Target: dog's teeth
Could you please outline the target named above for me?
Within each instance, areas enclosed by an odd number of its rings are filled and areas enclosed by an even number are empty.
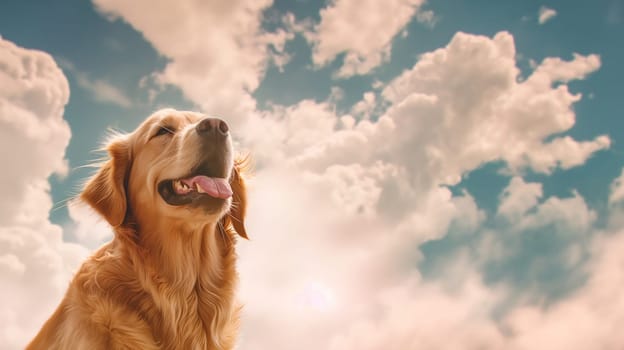
[[[199,193],[205,193],[205,192],[200,186],[198,183],[195,184],[196,190]]]
[[[174,188],[175,192],[179,194],[183,194],[188,193],[189,189],[188,185],[179,180],[175,180],[173,183]]]

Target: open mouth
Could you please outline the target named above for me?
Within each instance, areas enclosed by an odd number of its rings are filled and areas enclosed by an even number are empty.
[[[172,180],[165,180],[159,183],[158,190],[162,198],[170,205],[184,205],[195,204],[199,205],[208,204],[218,204],[231,197],[233,193],[228,180],[224,178],[215,177],[211,177],[203,175],[198,175]]]

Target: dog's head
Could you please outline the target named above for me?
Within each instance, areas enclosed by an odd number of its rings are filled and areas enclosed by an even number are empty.
[[[116,137],[106,145],[110,158],[87,183],[81,197],[107,220],[114,227],[120,227],[130,222],[148,226],[152,223],[164,221],[192,227],[209,223],[231,224],[239,235],[247,237],[243,223],[246,203],[245,185],[241,172],[241,162],[234,159],[229,128],[224,121],[197,113],[165,109],[155,113],[148,118],[131,134]]]

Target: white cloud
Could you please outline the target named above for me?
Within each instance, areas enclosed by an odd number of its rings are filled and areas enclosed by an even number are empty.
[[[316,152],[315,147],[321,140],[327,139],[329,135],[333,134],[338,122],[333,105],[327,102],[317,102],[310,100],[303,100],[296,104],[289,107],[274,105],[271,110],[257,113],[250,116],[246,123],[239,128],[237,135],[243,139],[243,145],[252,148],[255,161],[262,163],[275,163],[292,159],[304,152]]]
[[[588,273],[589,279],[584,287],[579,290],[570,297],[551,306],[547,309],[542,309],[535,306],[528,306],[514,310],[512,314],[506,318],[505,323],[514,337],[513,345],[508,349],[525,349],[546,348],[556,350],[580,350],[589,348],[610,350],[621,349],[624,345],[620,332],[624,324],[624,300],[621,290],[624,285],[624,271],[621,251],[624,247],[624,232],[617,232],[607,236],[599,236],[593,244],[593,256]]]
[[[544,173],[550,173],[554,168],[559,167],[563,169],[567,169],[584,164],[588,158],[596,152],[602,150],[609,148],[611,142],[609,137],[605,135],[597,136],[593,141],[579,142],[568,136],[555,138],[550,142],[537,147],[534,152],[527,154],[530,165],[534,170]]]
[[[337,86],[332,86],[330,90],[330,94],[328,97],[328,102],[335,104],[339,101],[343,100],[345,96],[345,90]]]
[[[327,139],[319,139],[314,147],[302,152],[298,158],[299,163],[319,169],[335,163],[371,162],[381,156],[405,168],[411,176],[413,187],[426,189],[433,185],[457,183],[463,174],[487,162],[502,160],[516,173],[528,168],[548,175],[558,168],[566,169],[583,164],[594,152],[610,147],[609,136],[601,136],[589,141],[577,141],[567,136],[560,136],[548,141],[552,135],[567,132],[575,123],[574,105],[582,96],[570,93],[565,83],[574,79],[582,79],[601,65],[597,55],[584,56],[576,55],[571,62],[548,57],[525,81],[519,81],[519,70],[516,66],[513,36],[502,31],[493,38],[457,33],[446,47],[424,54],[412,69],[406,71],[387,85],[381,93],[389,107],[376,122],[362,121],[350,128],[327,134]]]
[[[621,202],[624,198],[624,169],[623,169],[620,175],[612,182],[611,187],[611,192],[609,196],[609,203],[612,203],[610,204]]]
[[[558,226],[558,232],[566,232],[571,234],[575,232],[585,233],[590,230],[597,216],[595,212],[588,207],[583,197],[575,191],[572,197],[566,198],[551,197],[536,207],[536,212],[526,216],[519,222],[519,229],[530,229],[541,228],[545,226],[553,224]]]
[[[2,313],[0,313],[0,323],[1,327],[0,340],[5,348],[10,349],[23,348],[33,337],[57,306],[66,290],[70,279],[78,265],[88,255],[85,248],[76,244],[62,242],[62,231],[60,227],[48,223],[37,228],[21,226],[0,227],[0,259],[3,263],[0,269],[0,278],[3,282],[3,287],[0,293]]]
[[[513,309],[498,322],[493,321],[492,313],[501,304],[497,304],[511,291],[486,286],[470,270],[470,263],[459,261],[461,282],[452,286],[436,283],[420,281],[417,277],[408,278],[401,283],[384,289],[376,298],[369,300],[373,313],[353,322],[346,332],[332,338],[330,349],[346,350],[391,348],[402,349],[503,349],[522,350],[546,348],[556,350],[580,350],[592,348],[610,350],[620,349],[624,344],[619,331],[624,324],[624,299],[621,292],[624,281],[623,259],[621,252],[624,247],[624,232],[619,231],[605,235],[599,234],[591,244],[592,257],[587,270],[589,278],[586,284],[570,296],[545,307],[538,305],[527,304]]]
[[[340,345],[358,323],[367,323],[379,314],[391,313],[396,304],[390,302],[397,284],[399,289],[407,288],[405,299],[410,295],[432,297],[425,300],[412,300],[414,306],[409,310],[416,310],[436,299],[436,287],[428,287],[418,280],[410,281],[418,273],[412,266],[419,258],[416,248],[420,242],[443,236],[452,221],[458,221],[467,226],[477,225],[482,216],[471,197],[452,198],[448,190],[441,187],[422,197],[423,202],[417,209],[411,208],[415,215],[401,225],[380,210],[380,194],[389,183],[403,180],[393,167],[379,163],[370,168],[357,165],[331,167],[319,175],[284,166],[275,166],[259,171],[252,180],[248,224],[251,240],[239,245],[241,285],[240,295],[245,307],[240,347],[258,349],[287,349],[297,342],[299,349],[317,349]],[[437,296],[442,300],[452,303],[454,296]],[[460,319],[466,315],[459,311],[449,318]],[[394,329],[405,337],[412,337],[401,329]],[[288,331],[275,333],[276,328]],[[400,313],[402,318],[410,313]]]
[[[250,229],[262,236],[241,247],[241,293],[246,305],[242,346],[257,349],[281,349],[305,338],[304,348],[375,348],[375,344],[392,344],[403,348],[418,340],[423,348],[485,347],[500,348],[515,341],[500,332],[488,314],[499,295],[476,280],[447,295],[424,282],[408,280],[418,272],[412,265],[421,258],[415,248],[424,242],[444,237],[454,221],[468,233],[479,229],[485,217],[470,196],[454,197],[439,184],[457,183],[461,175],[491,161],[504,160],[515,173],[526,167],[546,173],[582,164],[592,153],[609,145],[607,136],[583,143],[564,136],[546,142],[550,136],[568,131],[574,124],[575,116],[572,106],[581,96],[569,94],[565,82],[584,78],[601,65],[598,56],[575,56],[573,60],[547,59],[525,80],[520,82],[512,36],[503,32],[492,38],[458,33],[447,47],[423,55],[417,64],[387,85],[382,94],[386,101],[368,100],[367,108],[384,103],[389,105],[381,117],[373,121],[338,115],[330,102],[303,101],[293,106],[275,106],[260,118],[252,118],[249,131],[243,131],[244,144],[250,145],[262,164],[253,187]],[[577,192],[571,198],[549,198],[541,205],[542,185],[527,183],[518,177],[512,181],[499,211],[517,231],[556,225],[559,230],[588,231],[597,217]],[[379,301],[396,285],[399,291],[396,303]],[[423,317],[435,327],[422,325],[414,315],[443,315],[433,319]],[[449,332],[459,333],[458,344],[443,335]],[[456,312],[437,312],[428,307],[432,303],[442,309]],[[268,139],[254,131],[261,129],[273,136]],[[288,334],[275,334],[271,329],[288,329]],[[355,111],[367,111],[363,102]],[[577,154],[568,154],[561,149],[575,150]],[[463,326],[475,323],[462,334]]]
[[[328,196],[336,206],[351,214],[374,215],[377,213],[377,205],[383,188],[379,185],[387,178],[393,178],[397,176],[397,169],[390,165],[379,162],[368,168],[365,168],[358,164],[344,165],[333,165],[329,167],[321,174],[306,174],[309,181],[320,185],[322,189]]]
[[[313,62],[319,66],[326,65],[335,59],[340,53],[345,53],[343,65],[336,74],[341,77],[347,77],[359,74],[366,74],[376,67],[390,59],[392,41],[405,27],[415,14],[419,12],[425,0],[394,0],[381,2],[373,0],[360,1],[356,0],[337,0],[330,2],[328,7],[321,10],[321,22],[315,26],[313,31],[308,31],[305,36],[313,45]],[[421,21],[429,22],[433,21],[433,13],[429,11],[419,17]]]
[[[597,238],[590,271],[590,282],[571,297],[548,308],[527,304],[495,321],[493,315],[512,290],[485,285],[468,257],[458,253],[448,257],[448,266],[439,271],[438,281],[423,281],[412,266],[419,259],[413,248],[423,241],[438,238],[446,233],[450,222],[458,219],[474,228],[481,227],[483,216],[470,198],[452,198],[443,189],[423,198],[423,204],[414,210],[414,220],[402,221],[413,228],[408,234],[394,224],[366,211],[355,213],[349,209],[350,198],[332,196],[331,171],[311,182],[293,175],[292,169],[273,169],[262,173],[254,180],[249,224],[259,235],[241,246],[241,293],[245,306],[241,347],[259,349],[287,349],[296,341],[300,349],[374,349],[385,348],[410,349],[533,349],[545,344],[554,349],[583,349],[593,344],[600,344],[607,350],[621,347],[616,331],[624,312],[624,307],[610,304],[624,280],[618,259],[623,235]],[[560,231],[588,229],[593,215],[580,195],[564,199],[553,197],[538,205],[533,198],[541,196],[541,187],[517,178],[510,184],[511,197],[525,185],[533,193],[531,208],[521,205],[516,211],[532,211],[524,217],[510,217],[511,225],[519,228],[528,216],[536,225],[561,224]],[[346,193],[367,195],[349,188],[369,180],[360,167],[355,167],[353,180],[340,184]],[[384,181],[368,184],[361,188],[378,188]],[[274,186],[276,182],[290,191],[281,192]],[[603,314],[609,327],[600,327]],[[569,334],[568,321],[576,332]],[[273,332],[281,328],[288,332]],[[578,264],[576,257],[570,264]]]
[[[71,223],[64,225],[65,232],[72,236],[73,240],[90,249],[94,249],[113,238],[113,233],[111,227],[104,219],[91,208],[84,203],[78,200],[69,200],[67,207]]]
[[[385,289],[377,298],[370,301],[378,310],[377,315],[353,323],[346,333],[333,338],[329,350],[419,349],[428,350],[475,349],[504,349],[504,338],[491,318],[490,313],[497,299],[496,292],[486,287],[477,280],[469,280],[463,283],[458,291],[451,292],[435,284],[423,283],[412,277],[400,285]]]
[[[616,331],[623,325],[624,306],[619,293],[624,282],[624,271],[621,267],[621,251],[624,240],[624,232],[607,233],[594,232],[596,238],[591,244],[592,259],[585,270],[590,277],[588,283],[568,298],[546,306],[527,303],[512,309],[497,321],[492,317],[514,291],[508,286],[495,287],[484,285],[479,274],[474,272],[474,261],[461,252],[448,257],[446,266],[438,271],[440,278],[434,282],[423,281],[416,275],[408,276],[396,285],[385,286],[368,301],[370,313],[352,320],[348,328],[332,338],[330,349],[375,349],[386,348],[409,349],[508,349],[525,350],[545,347],[551,349],[584,349],[588,348],[619,349],[624,345]],[[560,233],[585,225],[583,219],[578,220],[571,218],[576,215],[586,218],[592,214],[585,205],[583,198],[576,194],[574,198],[564,199],[552,197],[540,205],[535,204],[536,210],[528,216],[541,219],[541,224],[557,222],[571,227],[559,227]],[[541,189],[516,177],[510,185],[509,191],[520,191],[524,185],[534,196],[541,196]],[[506,248],[490,246],[490,251],[484,250],[479,253],[479,260],[500,252]],[[563,258],[573,258],[567,263],[578,266],[578,253],[571,249],[569,254],[565,254]],[[510,224],[520,226],[524,218],[510,216]]]
[[[68,102],[69,92],[67,81],[61,71],[47,54],[36,51],[27,51],[0,37],[0,59],[4,63],[0,67],[0,120],[2,127],[2,137],[0,141],[0,148],[7,150],[19,150],[19,152],[3,152],[3,164],[11,164],[2,171],[4,178],[0,183],[0,191],[3,195],[3,201],[0,201],[0,223],[11,224],[18,222],[25,214],[39,217],[42,212],[38,203],[43,198],[43,207],[50,201],[46,194],[49,189],[46,178],[54,173],[64,175],[67,171],[67,165],[64,156],[65,149],[69,142],[70,134],[69,127],[62,117],[64,105]]]
[[[527,183],[520,177],[516,176],[511,179],[509,184],[500,197],[501,202],[498,208],[498,214],[506,216],[511,220],[517,219],[525,214],[530,209],[535,207],[543,194],[542,185],[538,183]]]
[[[97,102],[109,102],[119,106],[128,108],[133,104],[126,95],[117,88],[109,83],[102,80],[93,80],[87,77],[84,73],[75,73],[78,85],[90,92]]]
[[[514,286],[516,290],[510,290],[509,298],[516,304],[520,298],[526,301],[541,302],[550,298],[558,298],[563,289],[575,287],[581,280],[585,271],[583,267],[590,252],[589,243],[594,236],[601,235],[594,229],[597,217],[596,211],[589,207],[584,198],[574,190],[571,197],[561,197],[551,196],[542,201],[543,189],[540,183],[528,183],[519,177],[514,177],[503,191],[496,216],[488,221],[489,225],[479,227],[473,257],[493,281],[509,283]]]
[[[543,60],[543,62],[536,67],[535,71],[531,77],[534,79],[536,84],[551,84],[554,82],[562,82],[566,83],[572,80],[585,79],[588,75],[596,70],[600,67],[601,63],[600,57],[594,54],[586,56],[577,54],[573,54],[573,61],[565,61],[557,57],[548,57]]]
[[[64,107],[70,97],[67,80],[52,58],[43,52],[23,49],[0,37],[0,131],[0,148],[14,151],[1,153],[0,160],[3,164],[11,164],[3,169],[0,181],[3,197],[0,203],[0,276],[3,286],[0,292],[0,343],[7,349],[22,348],[29,341],[57,305],[77,264],[88,252],[80,245],[63,242],[61,228],[49,222],[48,217],[52,205],[47,178],[53,174],[64,174],[67,170],[64,154],[70,137],[70,130],[63,117]]]
[[[313,30],[314,24],[310,18],[306,18],[302,20],[297,20],[294,14],[288,12],[282,16],[281,20],[285,27],[288,32],[304,34],[309,31]]]
[[[279,70],[280,72],[284,72],[284,66],[293,58],[289,54],[285,52],[285,47],[286,43],[295,38],[295,30],[292,30],[287,27],[287,29],[280,28],[272,33],[264,33],[261,37],[260,42],[268,46],[269,47],[268,54],[271,61]]]
[[[424,10],[426,11],[418,11],[416,14],[416,18],[418,22],[425,24],[430,27],[433,28],[437,22],[438,20],[433,11],[429,10]]]
[[[118,0],[94,0],[97,9],[112,19],[122,18],[140,32],[154,47],[157,51],[169,60],[164,70],[157,75],[157,81],[162,84],[171,84],[179,87],[187,98],[196,104],[204,111],[212,115],[218,115],[233,123],[238,123],[245,119],[255,108],[255,101],[251,94],[258,86],[270,59],[281,67],[289,60],[283,51],[285,41],[293,36],[283,29],[273,33],[264,33],[261,28],[262,12],[272,4],[272,0],[241,0],[225,2],[182,1],[178,2],[148,0],[129,3]]]
[[[130,107],[132,104],[131,100],[126,96],[126,94],[116,87],[103,80],[93,79],[89,77],[86,73],[79,70],[70,62],[62,59],[59,63],[61,67],[70,72],[75,77],[77,85],[88,91],[97,102],[112,103],[122,107]]]
[[[555,17],[558,13],[553,9],[543,6],[539,9],[538,16],[538,20],[539,24],[543,24]]]
[[[369,119],[373,113],[378,108],[378,104],[376,102],[377,97],[374,92],[368,91],[363,94],[363,98],[358,102],[351,108],[351,113],[362,118]]]

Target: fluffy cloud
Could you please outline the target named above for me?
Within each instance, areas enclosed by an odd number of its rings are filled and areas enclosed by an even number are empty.
[[[419,11],[425,0],[396,0],[380,2],[373,0],[360,1],[354,0],[337,0],[332,2],[320,12],[321,20],[319,24],[315,26],[313,31],[307,32],[306,37],[314,45],[312,58],[314,63],[321,66],[330,63],[338,54],[345,53],[344,62],[337,74],[342,77],[347,77],[358,74],[365,74],[381,64],[388,61],[390,57],[392,40],[402,31],[415,14]],[[418,17],[421,21],[431,22],[433,17],[432,12],[427,10],[426,15]]]
[[[366,277],[370,278],[373,272],[394,271],[394,279],[376,277],[373,290],[358,288],[361,292],[346,295],[350,305],[367,305],[356,310],[346,307],[325,294],[330,288],[321,289],[317,297],[331,302],[321,303],[322,309],[299,309],[286,317],[303,323],[300,335],[288,340],[303,339],[305,330],[322,336],[310,336],[310,344],[310,348],[349,349],[376,349],[385,348],[410,349],[535,349],[547,344],[552,349],[582,349],[593,346],[606,349],[617,349],[622,345],[615,333],[624,313],[624,308],[612,303],[614,293],[621,288],[623,280],[618,255],[624,235],[620,233],[603,234],[595,231],[596,238],[589,244],[591,256],[590,264],[581,270],[591,277],[588,283],[579,289],[569,298],[544,306],[526,299],[526,291],[520,292],[522,305],[500,315],[501,306],[509,305],[509,296],[518,296],[518,292],[506,284],[496,286],[484,284],[481,275],[475,271],[475,261],[482,259],[513,259],[519,246],[495,247],[493,251],[481,250],[476,259],[463,251],[444,258],[446,265],[436,271],[439,277],[432,281],[422,280],[416,271],[403,267],[403,272],[397,274],[398,264],[376,271],[373,266],[357,265],[358,270],[367,272]],[[508,194],[499,208],[499,213],[514,213],[508,217],[515,237],[539,226],[555,224],[557,233],[566,235],[569,231],[588,229],[593,213],[578,194],[566,199],[551,197],[539,205],[535,199],[541,197],[541,185],[514,178],[504,193]],[[424,225],[423,231],[447,233],[448,227],[426,227],[427,223],[444,217],[445,210],[438,212],[420,209],[423,219],[419,224]],[[547,256],[537,256],[528,268],[542,274],[550,263]],[[521,199],[514,196],[525,187],[531,195],[528,201],[534,204],[521,206],[509,205]],[[275,348],[287,348],[285,344],[266,336],[254,336],[263,345],[269,344]],[[317,318],[327,317],[320,324],[328,326],[328,330],[308,320],[314,312]],[[355,273],[349,276],[349,286],[357,285],[363,278]],[[578,259],[559,262],[579,267]],[[532,227],[522,227],[527,218],[536,224]],[[387,241],[391,231],[386,227],[384,238],[379,242]],[[603,314],[609,326],[602,328],[600,320]],[[513,255],[502,258],[498,255],[506,250]],[[348,322],[336,318],[349,313]],[[284,303],[270,311],[287,309]],[[338,259],[331,256],[323,256],[321,261]],[[356,244],[351,240],[351,247],[342,247],[347,252]],[[386,255],[384,260],[376,260],[386,262],[394,259]],[[477,220],[474,228],[481,228],[481,221]],[[411,241],[405,236],[401,236],[403,243]],[[334,270],[343,266],[333,262]],[[573,335],[568,334],[570,328],[576,330]],[[441,201],[432,206],[440,209]],[[400,252],[395,245],[390,251]],[[571,255],[566,252],[561,257],[566,258]],[[300,326],[288,326],[289,331]],[[359,233],[368,231],[357,227]],[[564,243],[560,249],[570,248]],[[459,205],[454,208],[467,211]]]
[[[374,122],[366,120],[328,135],[298,156],[298,162],[312,168],[321,169],[336,163],[360,162],[369,163],[381,157],[406,169],[413,187],[418,190],[441,184],[456,184],[463,174],[485,163],[497,160],[504,160],[511,171],[517,173],[528,168],[538,172],[549,174],[556,168],[566,169],[583,164],[594,152],[610,147],[610,139],[604,135],[588,141],[577,141],[568,136],[550,136],[567,132],[575,123],[574,105],[582,96],[570,93],[565,82],[583,78],[600,67],[600,58],[595,55],[581,56],[576,54],[571,62],[548,57],[523,81],[515,62],[516,53],[513,38],[509,33],[501,32],[492,38],[458,33],[446,47],[424,54],[414,66],[389,83],[382,91],[383,103],[390,107]]]
[[[466,196],[453,198],[447,189],[436,189],[427,194],[408,220],[397,220],[379,211],[380,196],[389,182],[401,181],[401,175],[390,165],[379,163],[369,168],[357,165],[329,167],[322,175],[301,171],[291,167],[274,166],[259,171],[251,182],[250,208],[248,220],[251,241],[239,244],[241,286],[240,296],[245,305],[241,348],[266,349],[289,349],[296,343],[300,349],[316,349],[350,343],[351,333],[359,331],[356,324],[374,322],[376,315],[389,313],[393,322],[398,321],[392,313],[396,304],[392,302],[394,292],[407,299],[410,295],[432,297],[421,301],[410,300],[410,310],[415,310],[436,300],[452,305],[455,296],[436,295],[439,286],[423,284],[412,265],[420,259],[416,247],[422,242],[443,236],[453,221],[467,227],[479,224],[482,216],[472,198]],[[403,334],[403,339],[412,337],[404,328],[394,329],[392,322],[386,329]],[[473,312],[463,310],[448,318],[459,321]],[[411,312],[395,315],[402,318]],[[288,331],[275,333],[276,328]],[[469,310],[475,306],[467,302]],[[387,335],[381,332],[379,338]]]
[[[240,0],[224,2],[184,1],[172,3],[168,1],[142,1],[130,3],[117,0],[94,0],[95,7],[112,19],[119,18],[125,20],[144,36],[154,47],[157,51],[170,60],[164,70],[156,75],[156,80],[162,84],[170,84],[180,87],[186,97],[210,114],[223,116],[233,122],[243,120],[245,116],[255,109],[255,101],[250,94],[257,88],[270,59],[283,65],[284,42],[291,37],[285,30],[265,34],[261,29],[262,12],[271,5],[272,0]]]
[[[553,9],[543,6],[539,9],[538,14],[538,20],[539,24],[543,24],[555,17],[558,13]]]
[[[511,180],[507,188],[503,192],[501,198],[501,202],[498,208],[498,213],[507,217],[513,220],[525,214],[530,209],[536,206],[543,193],[542,185],[538,183],[526,183],[521,177],[515,176]]]
[[[550,198],[543,203],[536,207],[536,212],[526,217],[520,224],[522,229],[527,229],[538,228],[553,224],[560,226],[558,231],[571,233],[576,232],[587,232],[592,226],[597,216],[595,212],[588,207],[584,199],[575,191],[572,197],[563,199],[555,197]]]
[[[611,327],[605,330],[597,325],[599,312],[593,312],[588,306],[596,302],[606,304],[608,299],[579,300],[576,296],[549,309],[527,304],[497,320],[493,317],[513,292],[504,286],[496,287],[484,284],[472,258],[461,253],[446,257],[447,265],[438,271],[439,277],[432,281],[423,280],[412,266],[419,259],[413,248],[423,241],[436,238],[425,234],[416,239],[394,225],[362,212],[349,214],[349,207],[327,199],[327,188],[295,177],[281,169],[261,173],[254,179],[250,227],[260,228],[250,243],[241,245],[241,296],[246,305],[240,347],[259,349],[286,349],[297,343],[300,349],[378,349],[387,347],[401,349],[533,349],[542,343],[551,345],[556,349],[584,349],[590,340],[614,350],[619,345]],[[432,195],[415,212],[420,218],[411,222],[422,233],[445,235],[452,219],[480,228],[483,218],[469,197],[449,201],[450,195]],[[576,204],[585,202],[577,196],[568,200],[551,197],[542,204],[535,204],[527,217],[540,218],[542,225],[571,222],[560,213],[583,216],[591,211]],[[602,249],[616,240],[598,238],[591,266],[603,265],[616,274],[621,272],[612,261],[600,263],[616,252],[619,245],[606,252]],[[575,315],[576,343],[569,341],[565,328],[560,327],[570,315]],[[591,268],[591,276],[604,276],[604,285],[614,292],[621,283],[620,279],[610,280],[605,273]],[[624,309],[610,310],[608,318],[616,323]],[[275,180],[291,190],[282,193],[273,186]],[[530,185],[517,178],[512,191]],[[595,288],[590,285],[578,290],[578,295],[585,295]],[[545,261],[540,258],[532,268],[539,270]],[[592,312],[591,322],[582,321],[586,312]],[[515,218],[511,224],[520,225],[522,218]],[[481,259],[495,252],[482,251]],[[581,331],[589,324],[589,334]],[[552,332],[539,330],[544,325]],[[274,332],[283,328],[288,332]]]
[[[399,129],[410,132],[418,131],[417,135],[406,135],[426,149],[423,161],[440,173],[433,175],[442,181],[458,178],[462,172],[489,161],[503,159],[514,171],[527,166],[538,172],[549,173],[558,166],[565,169],[583,163],[594,151],[609,147],[608,136],[601,136],[592,141],[578,142],[568,137],[557,137],[550,141],[544,141],[550,135],[567,131],[574,125],[573,103],[580,99],[580,95],[571,94],[563,83],[573,79],[581,79],[601,65],[596,55],[575,56],[573,61],[565,62],[558,59],[546,59],[525,81],[519,81],[519,71],[515,64],[515,51],[513,38],[509,33],[501,32],[492,39],[460,33],[456,34],[447,47],[424,55],[416,65],[389,84],[384,90],[384,96],[394,104],[387,114],[403,126]]]
[[[103,80],[95,79],[90,78],[87,74],[77,69],[71,62],[65,61],[61,61],[60,63],[62,67],[73,74],[78,85],[89,92],[97,102],[111,103],[127,108],[132,105],[132,101],[118,88]]]
[[[580,142],[566,136],[550,138],[571,129],[575,120],[573,105],[581,96],[569,93],[565,82],[584,78],[601,65],[598,56],[575,56],[571,62],[549,57],[527,79],[520,79],[512,35],[503,32],[491,38],[458,33],[447,47],[423,55],[416,65],[388,84],[382,93],[387,108],[375,121],[337,115],[330,102],[303,101],[293,106],[276,106],[250,125],[250,130],[264,129],[274,137],[268,140],[244,131],[244,140],[259,154],[262,164],[254,188],[250,225],[263,236],[241,247],[241,292],[247,307],[242,347],[283,349],[304,338],[310,348],[357,349],[387,344],[406,349],[417,344],[423,348],[498,348],[515,345],[517,340],[501,332],[491,316],[501,295],[479,281],[478,273],[472,280],[459,283],[454,293],[443,289],[448,277],[441,278],[440,284],[422,281],[413,265],[420,257],[415,248],[424,242],[444,237],[454,223],[468,233],[480,229],[485,217],[469,194],[456,198],[440,184],[456,184],[462,175],[490,161],[503,160],[515,174],[526,168],[549,174],[556,168],[566,169],[584,163],[594,152],[609,146],[609,137],[601,136],[592,141]],[[554,227],[559,233],[588,233],[597,217],[577,192],[568,198],[550,197],[541,203],[542,185],[527,183],[516,175],[504,193],[499,211],[515,233]],[[557,239],[564,243],[563,257],[573,265],[579,261],[573,234]],[[493,257],[497,259],[515,259],[514,249],[495,239],[490,246],[513,250]],[[374,110],[375,100],[366,96],[354,111]],[[418,323],[418,314],[443,315]],[[459,333],[456,344],[443,335],[449,332]],[[288,329],[288,335],[274,333],[270,329]],[[539,260],[529,267],[540,270]],[[463,261],[467,270],[475,266]],[[440,306],[434,312],[427,305]],[[472,327],[460,332],[469,322]]]
[[[64,225],[65,232],[73,240],[90,249],[94,249],[100,246],[104,243],[112,239],[113,232],[108,223],[97,213],[90,207],[81,201],[77,200],[70,200],[67,205],[69,217],[72,221]]]
[[[33,338],[42,325],[58,305],[79,262],[85,258],[88,252],[85,248],[77,244],[63,242],[61,228],[49,223],[35,228],[19,226],[0,227],[0,279],[4,285],[0,292],[2,312],[0,316],[0,340],[7,349],[23,348],[29,340]]]
[[[505,216],[508,221],[515,224],[514,230],[519,231],[540,228],[550,225],[556,225],[559,232],[586,232],[590,229],[598,215],[588,207],[583,197],[576,191],[568,198],[550,197],[542,203],[538,203],[543,194],[542,185],[538,183],[527,183],[517,176],[512,178],[509,185],[503,192],[498,210],[499,215]]]
[[[42,212],[38,203],[38,195],[48,190],[46,178],[53,173],[64,175],[67,169],[64,153],[70,137],[70,128],[62,118],[63,109],[69,98],[69,89],[65,77],[49,56],[40,52],[23,50],[7,40],[0,39],[1,60],[3,64],[0,68],[0,123],[2,123],[2,137],[0,144],[5,150],[19,150],[19,152],[3,152],[3,164],[11,164],[2,171],[5,177],[0,183],[0,190],[3,194],[4,200],[0,202],[0,223],[11,224],[24,220],[28,220],[28,216],[47,218],[47,212]]]
[[[606,236],[599,236],[593,244],[593,257],[589,269],[589,279],[585,286],[568,298],[551,306],[545,310],[535,306],[528,306],[517,309],[504,321],[514,336],[513,346],[509,349],[532,349],[537,348],[581,350],[591,348],[611,350],[621,349],[624,344],[619,330],[624,326],[624,301],[621,290],[624,285],[624,263],[621,252],[624,247],[624,232],[619,231]]]
[[[591,244],[592,257],[586,271],[589,277],[588,282],[569,297],[546,306],[529,304],[515,308],[495,322],[493,314],[509,291],[484,285],[478,276],[470,272],[471,264],[460,258],[456,263],[462,267],[454,270],[461,276],[460,283],[450,286],[443,283],[421,281],[417,275],[407,278],[397,285],[386,287],[368,302],[372,314],[352,321],[346,331],[342,331],[331,339],[328,349],[379,349],[383,348],[414,349],[504,349],[522,350],[539,348],[580,350],[590,348],[613,350],[621,348],[624,344],[618,332],[624,324],[624,303],[620,292],[624,282],[624,271],[620,252],[624,247],[624,232],[619,231],[597,236]],[[446,279],[453,269],[445,269]]]
[[[70,137],[70,130],[63,117],[64,106],[69,98],[68,84],[64,75],[50,56],[42,52],[23,49],[8,41],[0,38],[0,128],[2,135],[0,147],[5,150],[20,150],[15,152],[3,152],[0,161],[8,166],[3,169],[0,188],[3,194],[0,206],[0,277],[3,287],[0,293],[0,342],[7,348],[21,348],[31,338],[57,305],[77,264],[87,253],[86,249],[76,244],[62,242],[62,228],[49,223],[48,216],[52,205],[47,178],[54,174],[63,175],[67,170],[64,153]]]
[[[514,305],[519,299],[541,303],[545,300],[559,299],[562,294],[578,287],[582,282],[586,271],[582,267],[592,251],[588,248],[593,237],[600,234],[594,229],[597,216],[596,211],[589,207],[583,197],[574,190],[572,196],[562,197],[551,196],[542,201],[542,185],[538,183],[527,183],[519,177],[514,177],[502,194],[497,216],[487,221],[486,229],[475,236],[473,256],[480,266],[489,283],[510,285],[515,287],[508,296],[508,305]]]
[[[622,201],[624,198],[624,169],[623,169],[620,175],[615,179],[611,185],[611,192],[609,198],[609,203],[613,204]]]
[[[415,277],[399,285],[384,290],[376,299],[370,301],[379,308],[378,316],[355,322],[345,334],[335,337],[328,349],[338,350],[416,349],[430,350],[439,349],[445,350],[458,349],[504,349],[504,337],[497,328],[496,322],[492,321],[490,313],[497,300],[497,292],[486,287],[477,280],[466,280],[460,287],[460,292],[453,293],[439,285],[419,282]]]
[[[368,120],[375,111],[378,106],[376,102],[377,97],[374,92],[369,91],[363,94],[363,99],[355,104],[351,109],[351,113],[355,115]]]

